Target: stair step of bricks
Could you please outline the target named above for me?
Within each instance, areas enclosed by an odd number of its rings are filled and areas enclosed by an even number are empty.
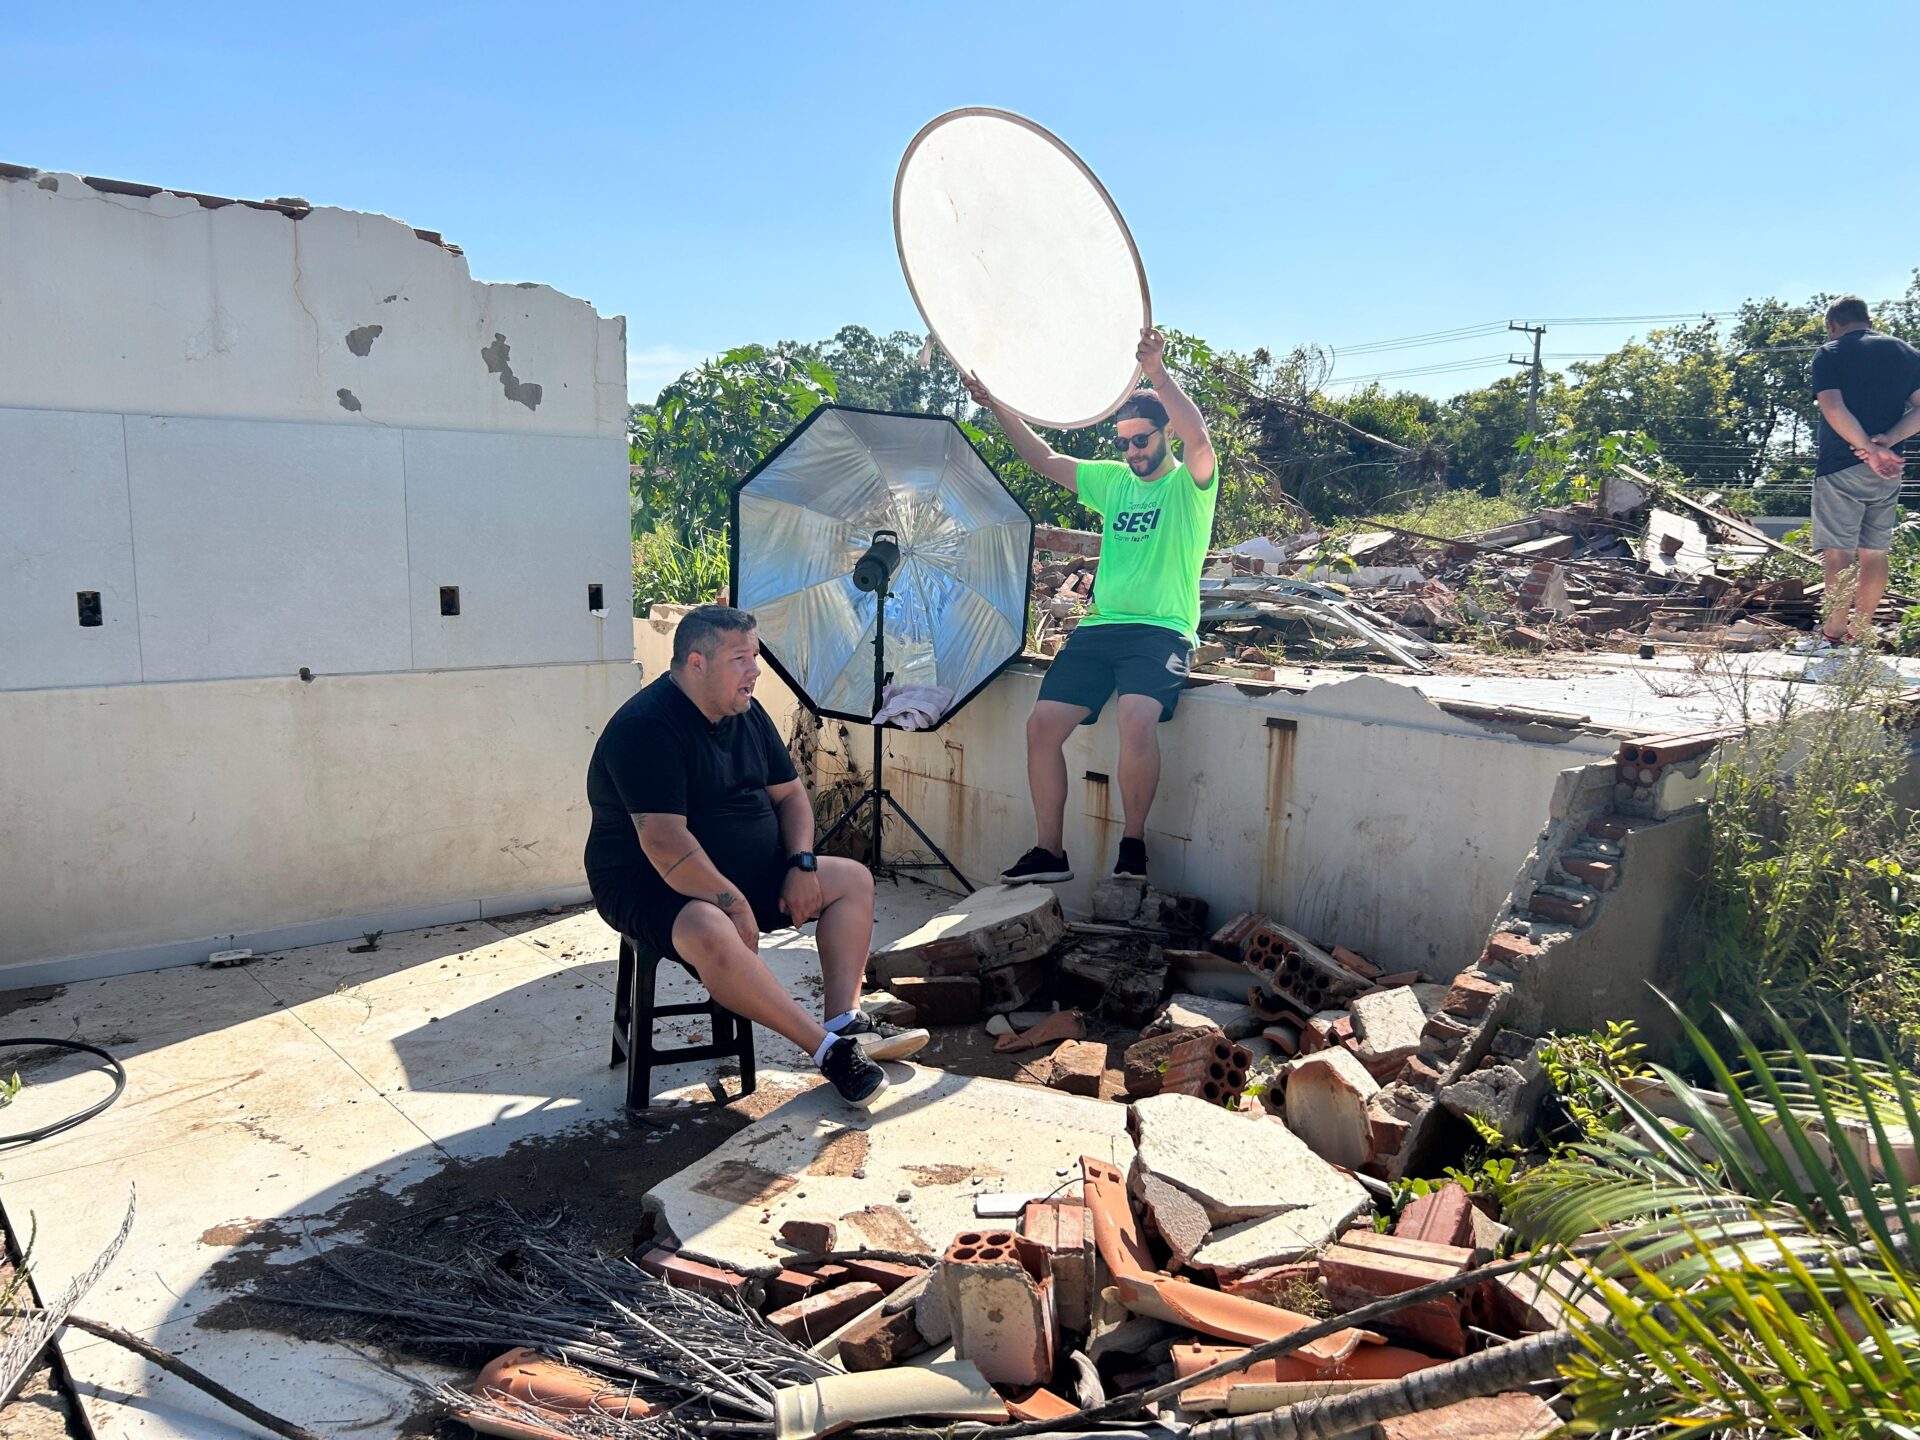
[[[1606,859],[1592,859],[1571,855],[1560,858],[1559,867],[1574,879],[1600,892],[1610,891],[1618,880],[1620,869],[1616,862]]]
[[[1527,902],[1529,911],[1535,916],[1572,925],[1581,929],[1591,922],[1596,909],[1595,899],[1590,892],[1570,899],[1566,888],[1544,886],[1535,890]]]

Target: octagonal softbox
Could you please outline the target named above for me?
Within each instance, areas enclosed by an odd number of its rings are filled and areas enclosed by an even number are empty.
[[[735,605],[756,615],[763,655],[815,713],[863,723],[873,719],[876,595],[856,588],[851,573],[879,530],[896,531],[901,553],[886,605],[885,661],[893,685],[941,687],[953,696],[941,719],[953,714],[1021,651],[1025,632],[1034,528],[1030,516],[952,420],[943,416],[887,413],[823,404],[732,491],[731,594]]]

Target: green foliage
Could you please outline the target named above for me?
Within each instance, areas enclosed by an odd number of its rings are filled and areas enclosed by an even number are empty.
[[[1525,435],[1515,444],[1526,465],[1515,486],[1517,495],[1533,507],[1559,506],[1597,499],[1602,479],[1624,462],[1644,471],[1658,470],[1662,461],[1649,438],[1640,431],[1618,431],[1597,435],[1582,433],[1568,423],[1545,435]]]
[[[653,604],[699,604],[713,601],[728,583],[729,565],[727,538],[723,531],[696,530],[691,544],[684,542],[663,525],[638,536],[633,542],[633,612],[637,617],[648,614]]]
[[[1350,528],[1355,531],[1376,524],[1386,524],[1425,534],[1449,538],[1491,529],[1523,518],[1529,511],[1507,495],[1488,496],[1472,490],[1456,489],[1445,491],[1393,512],[1375,515],[1353,522]]]
[[[1920,605],[1908,607],[1901,612],[1899,619],[1896,640],[1896,644],[1900,653],[1909,655],[1920,653]]]
[[[634,406],[629,421],[634,537],[663,529],[685,546],[699,545],[701,534],[725,528],[729,490],[819,404],[837,397],[837,378],[823,362],[798,353],[799,347],[749,345],[736,348],[695,368],[664,389],[653,406]]]
[[[1902,758],[1884,719],[1889,689],[1872,654],[1864,654],[1809,702],[1789,692],[1769,712],[1744,716],[1754,728],[1737,744],[1722,746],[1709,801],[1706,871],[1696,918],[1698,959],[1687,966],[1685,1001],[1695,1014],[1712,1004],[1725,1005],[1743,1024],[1766,1031],[1777,1013],[1796,1034],[1818,1013],[1838,1013],[1850,1029],[1868,1017],[1909,1056],[1920,1054],[1920,908],[1913,899],[1913,876],[1920,871],[1920,821],[1902,809],[1895,792]]]
[[[1830,1053],[1815,1054],[1796,1042],[1768,1055],[1724,1012],[1729,1051],[1681,1016],[1685,1036],[1715,1092],[1695,1091],[1675,1073],[1658,1068],[1659,1090],[1602,1082],[1619,1118],[1518,1180],[1506,1216],[1530,1242],[1570,1244],[1602,1231],[1606,1246],[1594,1260],[1607,1321],[1576,1320],[1586,1349],[1562,1368],[1576,1433],[1878,1436],[1896,1434],[1920,1409],[1920,1374],[1910,1362],[1920,1325],[1920,1198],[1893,1158],[1898,1137],[1920,1132],[1920,1086],[1907,1070],[1861,1057],[1832,1026]]]
[[[1636,1039],[1637,1028],[1631,1020],[1610,1021],[1603,1031],[1552,1035],[1542,1047],[1541,1060],[1559,1104],[1566,1112],[1577,1137],[1587,1139],[1618,1124],[1619,1114],[1611,1099],[1612,1091],[1627,1079],[1648,1073],[1642,1063],[1645,1047]]]

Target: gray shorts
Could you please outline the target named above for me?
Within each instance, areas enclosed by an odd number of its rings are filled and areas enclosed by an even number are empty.
[[[1864,462],[1815,478],[1812,493],[1812,543],[1815,550],[1887,550],[1891,542],[1902,478],[1882,479]]]

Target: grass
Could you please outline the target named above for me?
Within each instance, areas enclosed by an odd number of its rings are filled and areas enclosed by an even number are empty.
[[[1461,489],[1447,491],[1399,510],[1351,522],[1355,531],[1371,524],[1385,524],[1433,535],[1450,538],[1492,528],[1524,518],[1530,511],[1508,496],[1487,496],[1477,491]]]
[[[727,582],[729,568],[727,538],[723,531],[698,532],[689,545],[664,527],[637,535],[633,542],[633,612],[636,617],[647,616],[653,604],[693,604],[714,601]]]

